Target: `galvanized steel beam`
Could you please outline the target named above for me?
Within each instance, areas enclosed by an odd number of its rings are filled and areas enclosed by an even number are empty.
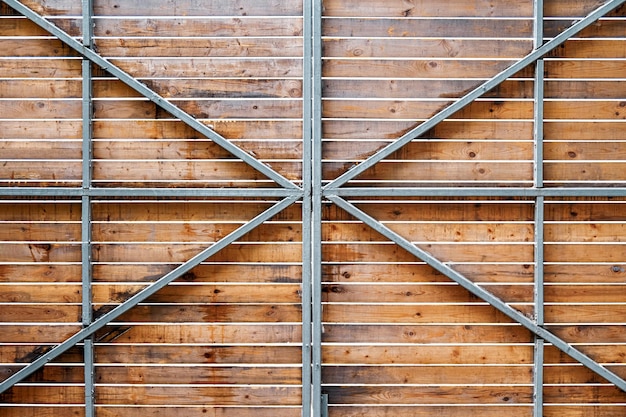
[[[399,138],[347,171],[325,186],[325,190],[333,190],[353,179],[416,138],[421,136],[444,120],[465,107],[484,94],[494,88],[507,79],[534,62],[557,47],[604,15],[623,4],[626,0],[610,0],[579,21],[574,24],[549,41],[535,49],[523,58],[490,79],[438,113],[403,135]]]
[[[0,393],[5,391],[62,354],[75,345],[88,338],[111,322],[189,271],[237,240],[264,222],[268,220],[298,200],[298,195],[285,198],[215,243],[154,282],[109,312],[103,315],[81,330],[35,360],[5,380],[0,385]]]
[[[297,185],[267,165],[252,156],[189,114],[170,102],[148,87],[97,53],[87,47],[67,33],[17,0],[1,0],[11,7],[57,38],[62,42],[85,58],[89,60],[114,76],[173,116],[213,141],[226,150],[281,186],[288,189],[300,189]]]
[[[534,198],[539,196],[554,197],[626,197],[626,187],[571,187],[537,188],[504,187],[500,188],[486,187],[444,187],[440,188],[436,187],[413,188],[409,187],[383,188],[346,187],[334,189],[324,190],[325,194],[341,196],[360,197],[462,197],[523,197]]]
[[[233,197],[282,197],[302,195],[302,190],[298,189],[270,188],[159,188],[92,188],[88,189],[64,187],[0,187],[0,196],[7,197],[80,197],[85,196],[104,198],[129,197],[177,197],[186,198]]]
[[[489,304],[539,337],[550,343],[572,358],[615,385],[622,390],[626,392],[626,381],[574,347],[527,316],[507,304],[502,300],[474,283],[468,278],[409,241],[383,224],[340,197],[335,195],[325,195],[328,199],[379,233],[383,235],[436,270],[448,277],[473,294]]]

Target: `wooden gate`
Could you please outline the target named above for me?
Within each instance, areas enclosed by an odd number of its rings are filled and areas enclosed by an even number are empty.
[[[0,362],[0,416],[160,416],[385,417],[396,416],[623,416],[626,412],[626,122],[626,8],[623,0],[423,1],[344,0],[234,1],[186,0],[3,0],[0,7]]]

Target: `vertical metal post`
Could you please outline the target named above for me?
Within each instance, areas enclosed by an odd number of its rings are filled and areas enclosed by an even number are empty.
[[[92,323],[92,296],[91,283],[92,279],[91,236],[91,200],[88,192],[91,186],[92,178],[92,116],[93,112],[92,97],[92,79],[91,62],[87,59],[82,59],[82,189],[81,231],[82,297],[82,323],[85,328]],[[85,417],[91,417],[95,415],[94,347],[92,338],[86,338],[84,344]],[[93,30],[92,9],[91,0],[82,0],[82,23],[83,45],[88,48],[92,47]]]
[[[322,302],[321,298],[322,290],[322,183],[322,58],[322,1],[313,0],[312,29],[313,61],[312,96],[313,107],[312,122],[313,153],[312,158],[312,201],[313,205],[312,220],[312,250],[313,306],[313,374],[312,380],[313,388],[312,396],[314,416],[320,416],[322,407],[321,400],[322,396],[321,392],[322,350]]]
[[[544,326],[544,196],[537,196],[535,202],[535,222],[534,233],[535,237],[534,260],[534,297],[535,319],[538,326]],[[544,159],[543,152],[544,89],[544,62],[541,57],[536,63],[534,90],[534,188],[543,188],[543,163]],[[534,347],[533,394],[534,403],[533,412],[533,417],[543,417],[543,378],[544,356],[544,339],[535,336]],[[534,48],[537,49],[543,45],[543,0],[534,0]]]
[[[312,47],[312,26],[313,0],[305,0],[303,6],[303,42],[304,46],[303,61],[303,155],[302,186],[303,190],[302,209],[302,339],[302,417],[310,417],[312,412],[311,396],[312,392],[312,290],[312,201],[312,105],[312,78],[313,74]]]

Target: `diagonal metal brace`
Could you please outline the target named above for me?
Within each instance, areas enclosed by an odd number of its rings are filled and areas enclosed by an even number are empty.
[[[587,16],[574,24],[549,41],[535,49],[526,56],[470,92],[452,104],[397,139],[329,183],[324,188],[328,191],[339,187],[362,173],[404,146],[414,139],[424,134],[444,120],[465,107],[484,94],[496,87],[508,78],[536,61],[603,16],[626,2],[626,0],[611,0],[602,5]]]
[[[508,305],[499,298],[474,283],[466,277],[418,247],[383,224],[340,197],[333,195],[325,196],[334,203],[398,245],[457,283],[470,292],[488,303],[539,337],[552,344],[566,354],[626,392],[626,381],[545,328],[537,324],[520,312]]]
[[[1,0],[5,3],[60,40],[69,47],[77,52],[83,57],[89,60],[114,76],[170,114],[195,130],[213,141],[226,150],[280,185],[287,189],[300,189],[297,185],[268,166],[238,147],[191,115],[165,99],[157,93],[91,49],[75,39],[67,33],[17,0]]]
[[[75,334],[5,380],[0,385],[0,394],[42,367],[75,345],[96,332],[166,286],[204,261],[240,238],[296,201],[301,196],[291,196],[282,200],[232,232],[206,249],[202,251],[189,260],[163,276],[109,312],[105,314]]]

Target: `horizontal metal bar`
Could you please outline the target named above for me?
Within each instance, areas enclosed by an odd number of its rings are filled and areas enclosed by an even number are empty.
[[[226,236],[208,248],[202,251],[189,260],[163,276],[121,304],[63,342],[41,356],[5,380],[0,385],[0,393],[5,391],[45,365],[75,345],[96,332],[169,284],[243,236],[264,222],[268,220],[295,202],[299,198],[292,196],[282,200]]]
[[[153,102],[161,108],[213,141],[232,154],[271,179],[284,188],[295,189],[299,187],[267,165],[258,160],[201,122],[191,115],[165,99],[156,92],[109,61],[84,45],[67,33],[17,0],[2,0],[11,7],[57,38],[79,54],[97,65],[139,93]]]
[[[81,197],[86,195],[93,197],[278,197],[301,196],[303,192],[299,189],[269,188],[153,188],[94,188],[86,189],[63,187],[0,187],[0,197]]]
[[[535,49],[523,58],[485,82],[455,102],[402,136],[335,179],[325,187],[330,188],[336,188],[344,184],[373,166],[414,139],[422,135],[444,120],[463,108],[485,93],[491,90],[516,73],[551,51],[610,11],[623,4],[626,0],[611,0],[599,7],[587,16],[574,24],[549,41]]]
[[[325,195],[373,197],[444,197],[465,196],[488,197],[536,197],[540,196],[549,197],[626,197],[626,187],[591,187],[577,188],[573,187],[545,188],[514,188],[470,187],[420,188],[416,187],[380,188],[349,187],[347,188],[333,188],[324,190]]]
[[[327,198],[337,205],[418,258],[457,283],[473,294],[491,305],[495,308],[539,337],[550,343],[597,374],[614,384],[622,390],[626,392],[626,381],[548,330],[534,322],[519,311],[509,306],[499,298],[474,283],[466,277],[434,257],[427,252],[419,248],[400,235],[348,202],[337,196],[328,195]]]

